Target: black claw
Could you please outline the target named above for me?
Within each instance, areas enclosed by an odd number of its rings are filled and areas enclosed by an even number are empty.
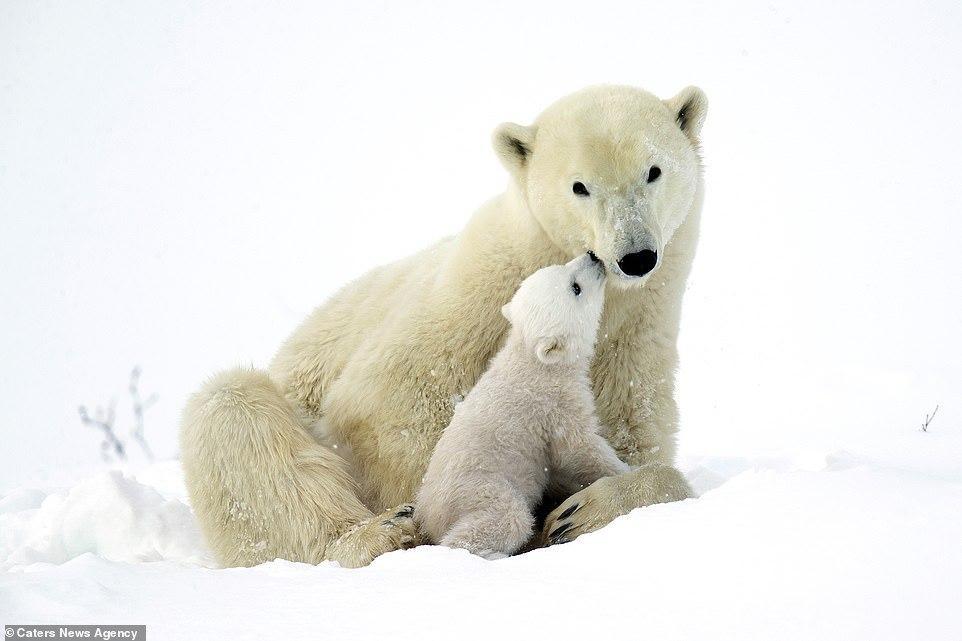
[[[400,518],[412,516],[414,512],[414,505],[405,505],[395,514],[395,518]]]
[[[571,516],[581,505],[576,503],[568,508],[564,511],[558,516],[557,520],[565,519]]]
[[[564,524],[557,528],[549,534],[549,539],[555,539],[568,532],[572,528],[573,524],[569,522]]]

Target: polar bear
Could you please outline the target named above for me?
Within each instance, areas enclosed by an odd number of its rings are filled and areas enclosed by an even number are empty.
[[[602,433],[632,471],[602,479],[572,496],[544,496],[547,506],[563,501],[547,518],[543,532],[566,526],[569,539],[600,527],[636,507],[689,497],[692,490],[673,466],[678,415],[673,393],[681,303],[697,241],[703,189],[699,136],[708,104],[702,91],[690,86],[667,100],[628,86],[595,86],[567,96],[546,109],[532,125],[502,124],[493,135],[495,152],[511,176],[506,191],[480,208],[461,232],[399,262],[377,268],[341,290],[307,317],[282,346],[266,372],[241,367],[215,375],[187,403],[181,425],[181,456],[192,504],[208,543],[224,566],[252,565],[277,558],[316,563],[329,558],[349,567],[363,566],[382,553],[414,544],[415,530],[407,503],[415,496],[437,440],[450,421],[456,403],[478,380],[509,327],[500,311],[525,277],[544,266],[563,263],[592,249],[610,273],[591,376]]]
[[[572,494],[602,477],[626,473],[629,468],[600,435],[589,378],[589,368],[603,306],[605,271],[602,263],[590,253],[568,263],[542,268],[524,280],[514,297],[501,310],[512,326],[505,343],[466,398],[455,409],[453,418],[437,443],[416,500],[414,515],[419,531],[431,542],[466,550],[492,560],[514,554],[532,537],[534,521],[533,513],[550,482],[555,493]]]

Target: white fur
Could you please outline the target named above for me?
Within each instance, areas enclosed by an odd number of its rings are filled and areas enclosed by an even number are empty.
[[[544,266],[562,263],[593,249],[611,271],[591,375],[603,435],[635,470],[589,487],[591,508],[577,510],[602,525],[630,507],[687,496],[691,491],[672,467],[678,415],[673,393],[682,295],[696,246],[702,189],[697,136],[706,111],[703,93],[691,87],[664,101],[638,88],[605,86],[589,88],[557,101],[530,126],[506,125],[497,129],[493,145],[512,176],[507,191],[482,207],[460,233],[402,261],[375,269],[346,287],[312,313],[283,345],[266,373],[240,369],[219,374],[195,395],[184,414],[181,452],[193,506],[211,546],[225,565],[249,565],[278,557],[311,562],[334,558],[346,565],[361,565],[408,540],[406,520],[374,516],[414,498],[437,440],[451,420],[455,403],[472,388],[503,341],[509,325],[499,311],[526,277]],[[644,278],[627,278],[616,266],[623,253],[645,248],[658,252],[658,267]],[[351,446],[350,466],[335,449],[308,437],[321,421],[327,426],[327,443]],[[593,191],[589,199],[572,194],[572,180],[584,181]],[[655,184],[644,181],[654,163],[664,172]],[[407,203],[415,216],[419,204]]]
[[[502,309],[513,325],[505,344],[470,393],[455,409],[454,416],[435,448],[416,501],[415,521],[429,540],[491,558],[515,553],[532,536],[532,512],[551,481],[555,489],[569,495],[601,478],[629,470],[601,435],[587,373],[604,301],[604,269],[585,255],[564,265],[545,267],[526,278],[510,303]]]

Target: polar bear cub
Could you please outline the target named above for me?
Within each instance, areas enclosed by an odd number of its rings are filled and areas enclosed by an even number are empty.
[[[422,534],[433,543],[464,549],[487,558],[502,558],[519,550],[533,534],[533,510],[548,487],[567,496],[603,477],[623,473],[629,469],[600,434],[588,372],[604,301],[605,267],[589,253],[564,265],[547,266],[528,277],[502,311],[512,326],[505,344],[465,399],[457,406],[452,419],[435,448],[416,501],[415,519]]]

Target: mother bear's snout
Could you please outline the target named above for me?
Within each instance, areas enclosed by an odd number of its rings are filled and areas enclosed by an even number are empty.
[[[618,266],[625,275],[633,277],[640,277],[649,273],[657,266],[658,260],[658,256],[656,251],[647,249],[637,252],[629,253],[617,261]]]

